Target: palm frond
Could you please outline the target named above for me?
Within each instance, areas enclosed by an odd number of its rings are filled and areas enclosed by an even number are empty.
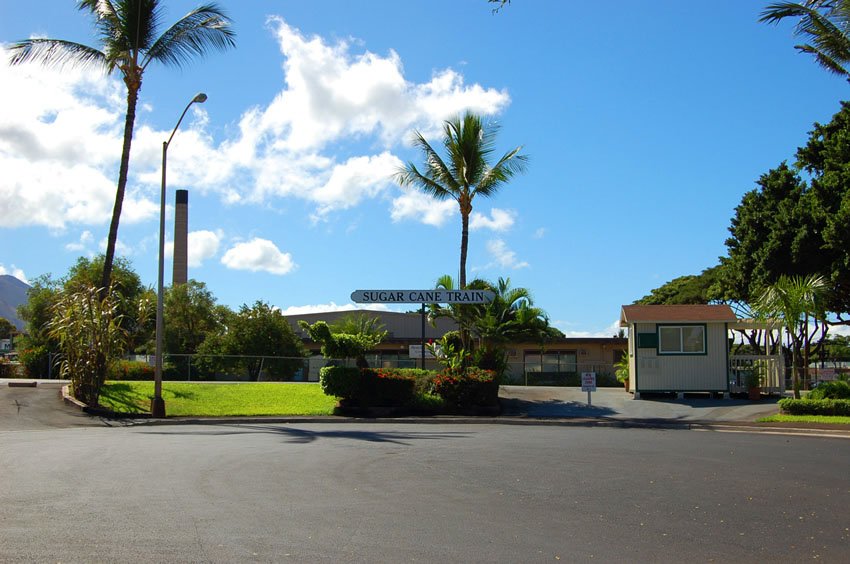
[[[106,57],[103,52],[91,47],[71,41],[52,39],[41,39],[37,38],[21,41],[12,45],[10,49],[11,56],[9,62],[13,65],[30,62],[37,62],[49,67],[77,66],[82,67],[107,67]]]
[[[195,56],[202,56],[212,49],[223,50],[235,46],[235,33],[231,26],[231,21],[224,11],[215,4],[207,4],[194,9],[170,27],[152,44],[142,65],[143,69],[152,59],[167,65],[181,66]]]
[[[525,172],[529,159],[528,155],[518,154],[522,149],[522,145],[506,153],[500,159],[494,166],[486,170],[479,182],[476,188],[476,193],[486,197],[494,194],[500,186],[510,180],[513,176]]]

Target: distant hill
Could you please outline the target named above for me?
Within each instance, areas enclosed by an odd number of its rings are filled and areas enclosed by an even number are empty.
[[[17,317],[17,307],[22,304],[26,303],[28,298],[27,294],[30,286],[14,277],[10,275],[0,275],[0,316],[8,320],[20,330],[24,329],[25,323]]]

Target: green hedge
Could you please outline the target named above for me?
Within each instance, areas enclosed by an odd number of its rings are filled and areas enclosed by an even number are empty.
[[[338,397],[345,402],[354,403],[362,407],[373,406],[401,406],[413,404],[416,397],[417,381],[416,371],[408,369],[361,369],[350,367],[331,366],[320,369],[320,383],[325,394]]]
[[[799,399],[801,400],[787,398],[779,400],[779,405],[782,412],[791,415],[815,415],[850,416],[850,400],[844,399]]]
[[[446,369],[438,374],[434,380],[435,392],[443,398],[447,404],[454,407],[465,408],[476,406],[493,406],[498,405],[498,397],[499,385],[494,371],[471,367],[466,369]]]

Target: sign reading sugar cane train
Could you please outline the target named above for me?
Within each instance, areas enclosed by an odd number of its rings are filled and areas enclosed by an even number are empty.
[[[472,304],[481,304],[491,302],[495,295],[492,291],[482,290],[458,290],[432,289],[430,290],[357,290],[351,293],[351,299],[356,303],[418,303],[422,304],[439,303]]]

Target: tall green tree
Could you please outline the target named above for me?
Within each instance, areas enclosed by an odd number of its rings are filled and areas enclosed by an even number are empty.
[[[467,112],[461,117],[444,122],[442,143],[446,153],[446,159],[442,158],[419,131],[414,133],[414,145],[422,152],[425,162],[422,172],[411,162],[400,169],[394,178],[402,186],[412,186],[439,200],[453,199],[458,203],[462,224],[460,254],[459,281],[461,290],[466,288],[466,268],[468,244],[469,218],[473,208],[473,201],[476,196],[487,197],[495,195],[501,187],[517,174],[525,171],[528,159],[526,155],[520,154],[521,146],[507,152],[491,166],[488,161],[493,154],[498,126],[491,124],[485,125],[480,116]]]
[[[704,270],[698,275],[687,275],[676,278],[652,290],[650,294],[636,301],[635,304],[648,305],[677,305],[706,304],[719,299],[720,287],[718,286],[721,266],[715,266]]]
[[[36,38],[21,41],[11,46],[11,64],[18,64],[32,61],[55,67],[70,65],[99,67],[108,73],[119,72],[127,89],[125,123],[117,186],[104,263],[99,287],[104,289],[109,286],[120,218],[128,175],[130,152],[136,113],[136,107],[144,73],[152,62],[179,67],[188,63],[193,57],[203,56],[212,49],[223,50],[236,44],[230,20],[216,4],[210,3],[194,9],[160,33],[160,27],[164,14],[164,0],[78,0],[78,9],[94,17],[100,48],[60,39]]]
[[[208,359],[204,370],[219,369],[238,369],[247,374],[249,380],[257,381],[263,369],[271,377],[277,379],[289,379],[304,365],[302,360],[306,355],[306,349],[278,308],[271,307],[267,302],[258,301],[252,306],[243,304],[238,312],[229,316],[224,332],[219,334],[209,334],[197,351]]]
[[[203,282],[191,279],[185,283],[170,287],[164,296],[165,324],[164,342],[166,351],[171,354],[195,354],[208,335],[221,333],[227,319],[218,305],[216,299]]]
[[[850,1],[842,0],[807,0],[802,2],[780,2],[769,4],[762,13],[759,22],[776,24],[785,19],[797,20],[794,34],[801,37],[806,42],[795,46],[798,51],[813,55],[817,63],[828,71],[848,78],[847,66],[850,60]]]

